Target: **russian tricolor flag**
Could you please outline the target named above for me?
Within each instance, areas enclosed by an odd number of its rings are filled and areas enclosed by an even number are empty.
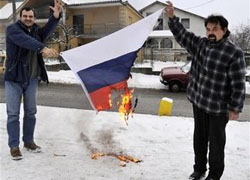
[[[93,109],[97,111],[108,109],[110,108],[110,102],[109,104],[111,90],[119,90],[127,88],[127,80],[128,80],[131,68],[137,56],[137,53],[143,45],[147,39],[163,10],[160,10],[155,13],[129,26],[98,40],[79,47],[62,52],[61,55],[74,73],[79,79]]]

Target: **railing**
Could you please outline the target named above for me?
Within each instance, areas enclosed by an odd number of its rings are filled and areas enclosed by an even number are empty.
[[[112,33],[124,27],[119,24],[120,23],[102,23],[98,24],[87,24],[73,25],[73,34],[75,35],[79,35],[85,37],[97,36],[98,37],[102,37]],[[37,13],[36,18],[37,20],[41,19],[45,19],[49,18],[50,14],[51,13],[45,12],[39,12],[41,13]]]
[[[112,33],[122,28],[122,26],[118,24],[112,23],[108,24],[84,24],[84,28],[81,28],[83,27],[78,25],[74,26],[73,25],[74,32],[75,34],[85,36],[83,37],[99,36],[101,37]]]
[[[185,49],[181,48],[159,48],[161,49],[156,48],[152,50],[156,51],[154,52],[167,53],[187,53],[187,51]]]
[[[5,36],[0,35],[0,50],[5,49],[6,49],[6,40]]]
[[[157,49],[159,48],[143,48],[142,51],[142,58],[144,59],[148,59],[162,61],[175,60],[173,61],[180,60],[184,61],[188,59],[190,55],[188,53],[185,49],[181,49],[165,48]]]

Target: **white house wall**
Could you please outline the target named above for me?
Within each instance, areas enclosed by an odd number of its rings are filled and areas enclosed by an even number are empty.
[[[198,16],[196,16],[192,14],[182,11],[178,10],[176,10],[175,13],[175,15],[179,17],[180,19],[185,18],[191,19],[190,20],[190,28],[188,30],[196,34],[196,35],[204,37],[206,34],[206,30],[204,24],[204,19],[203,19]]]
[[[203,19],[198,16],[196,16],[192,14],[176,9],[175,11],[175,15],[180,18],[180,20],[184,18],[188,18],[190,21],[190,28],[186,29],[191,32],[192,32],[198,36],[204,37],[205,35],[206,37],[206,30],[204,26],[204,19]],[[181,47],[176,41],[172,44],[174,44],[174,48],[181,48]]]
[[[203,37],[206,35],[206,30],[204,26],[204,22],[205,18],[203,18],[194,14],[184,11],[180,9],[176,8],[175,11],[175,15],[179,17],[180,19],[184,18],[186,19],[187,17],[190,21],[190,28],[188,29],[187,30],[192,32],[197,35]],[[153,13],[165,7],[165,5],[161,3],[153,3],[153,4],[144,9],[143,10],[142,15],[145,17],[149,14]],[[163,30],[169,30],[168,23],[168,18],[164,13],[163,18]],[[174,40],[173,43],[173,47],[174,49],[178,49],[181,48],[179,44]]]

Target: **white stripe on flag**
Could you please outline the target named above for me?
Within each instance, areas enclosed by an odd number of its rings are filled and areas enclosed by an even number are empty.
[[[73,72],[77,73],[79,71],[95,65],[115,58],[123,55],[137,50],[141,48],[144,43],[147,39],[162,12],[162,9],[149,16],[133,24],[118,31],[100,39],[82,46],[62,52],[61,54],[64,59],[67,63]]]

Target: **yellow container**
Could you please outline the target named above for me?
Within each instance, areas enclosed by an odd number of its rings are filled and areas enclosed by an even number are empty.
[[[158,113],[160,117],[161,116],[165,115],[169,116],[171,115],[173,104],[173,99],[172,99],[165,97],[160,101],[160,105]]]

